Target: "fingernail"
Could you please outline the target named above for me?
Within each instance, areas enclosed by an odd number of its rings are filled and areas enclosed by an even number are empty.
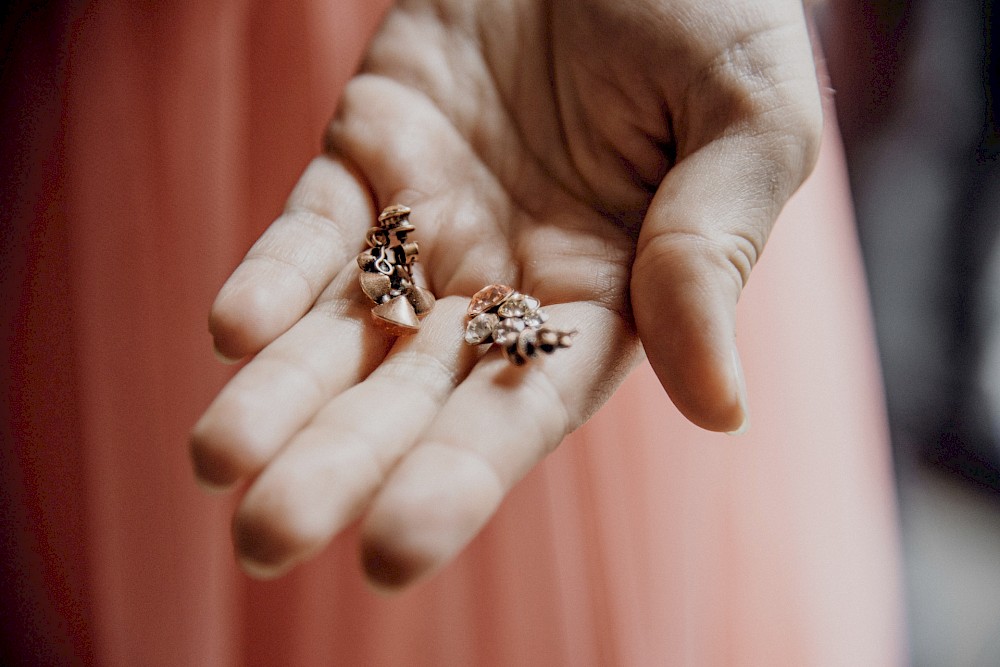
[[[227,493],[232,489],[233,484],[217,484],[209,481],[196,474],[195,475],[195,480],[198,485],[204,492],[215,495],[219,495]]]
[[[206,433],[205,423],[205,416],[192,428],[188,444],[190,460],[197,484],[207,492],[216,494],[228,492],[240,479],[239,471],[226,459],[217,454],[209,444],[212,437]]]
[[[384,594],[390,594],[400,589],[411,579],[412,574],[402,559],[394,558],[384,550],[370,544],[364,543],[361,550],[361,559],[366,581],[371,588]]]
[[[747,391],[745,377],[739,355],[735,345],[732,350],[732,357],[734,368],[734,373],[737,380],[737,400],[743,416],[743,420],[738,428],[732,431],[727,432],[728,435],[735,436],[739,436],[744,434],[750,429],[750,417],[749,413]]]
[[[243,557],[238,557],[237,560],[240,567],[248,576],[256,580],[264,581],[274,579],[283,574],[285,568],[281,568],[259,563],[253,560]]]
[[[232,365],[237,363],[242,359],[236,358],[232,358],[227,356],[218,350],[218,348],[213,345],[213,352],[216,358],[221,362],[227,365]]]

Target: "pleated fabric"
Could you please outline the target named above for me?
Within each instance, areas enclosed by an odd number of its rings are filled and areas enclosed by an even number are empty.
[[[672,407],[647,365],[640,367],[602,410],[518,485],[489,526],[455,562],[432,579],[394,598],[371,593],[360,576],[354,529],[337,539],[321,556],[277,582],[251,582],[235,568],[227,527],[234,500],[204,495],[195,485],[187,456],[186,433],[232,371],[214,360],[205,319],[215,291],[280,207],[300,171],[319,148],[319,135],[386,4],[361,0],[270,2],[259,0],[148,2],[103,0],[31,9],[13,33],[3,109],[14,132],[1,140],[12,165],[4,193],[5,385],[3,492],[4,649],[11,663],[126,665],[623,665],[895,665],[904,662],[897,533],[881,395],[842,156],[831,125],[816,173],[787,207],[740,304],[739,341],[749,388],[752,429],[740,438],[711,434],[691,426]]]

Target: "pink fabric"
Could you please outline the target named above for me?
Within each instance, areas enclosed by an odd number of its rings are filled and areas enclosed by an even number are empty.
[[[677,415],[646,365],[633,375],[605,408],[517,487],[490,525],[457,561],[432,580],[394,599],[371,594],[360,579],[354,534],[343,535],[320,557],[276,583],[252,583],[234,568],[227,527],[233,500],[205,496],[194,484],[185,446],[187,431],[231,371],[214,361],[204,319],[216,289],[280,206],[294,179],[317,149],[320,132],[383,7],[363,2],[180,2],[155,4],[105,0],[39,22],[63,55],[27,45],[18,70],[53,86],[21,100],[36,120],[19,120],[26,161],[8,246],[10,310],[8,449],[4,453],[6,584],[13,654],[110,665],[888,665],[903,661],[897,538],[879,384],[841,154],[831,129],[816,173],[787,208],[741,302],[739,338],[750,394],[753,429],[739,439],[700,431]]]

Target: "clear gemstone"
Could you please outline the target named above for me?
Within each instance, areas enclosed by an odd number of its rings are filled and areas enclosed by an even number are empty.
[[[523,320],[527,326],[531,328],[538,328],[549,319],[548,315],[543,309],[537,309]]]
[[[501,320],[498,326],[500,329],[517,332],[523,331],[526,325],[523,319],[517,318],[508,318]]]
[[[487,313],[481,313],[468,322],[465,334],[465,342],[471,345],[477,345],[488,341],[497,325],[499,319],[495,314]]]
[[[532,315],[540,306],[540,302],[537,298],[519,293],[512,294],[500,307],[499,311],[500,317],[523,317]]]
[[[493,333],[493,339],[498,345],[503,346],[516,339],[518,335],[516,331],[498,328]]]
[[[523,317],[526,313],[525,307],[522,301],[516,298],[511,298],[500,306],[498,313],[501,317],[512,318],[518,318]]]
[[[468,317],[475,317],[501,304],[510,297],[514,293],[514,289],[508,286],[499,284],[492,284],[478,291],[472,298],[467,313]]]

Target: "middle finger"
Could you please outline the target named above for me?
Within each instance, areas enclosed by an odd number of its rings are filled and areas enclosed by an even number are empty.
[[[397,460],[405,453],[438,412],[459,382],[467,375],[483,351],[462,343],[466,299],[452,297],[439,301],[416,335],[399,339],[390,354],[367,379],[331,400],[276,456],[249,489],[234,519],[234,538],[238,554],[245,569],[256,576],[275,577],[316,552],[360,513]]]

